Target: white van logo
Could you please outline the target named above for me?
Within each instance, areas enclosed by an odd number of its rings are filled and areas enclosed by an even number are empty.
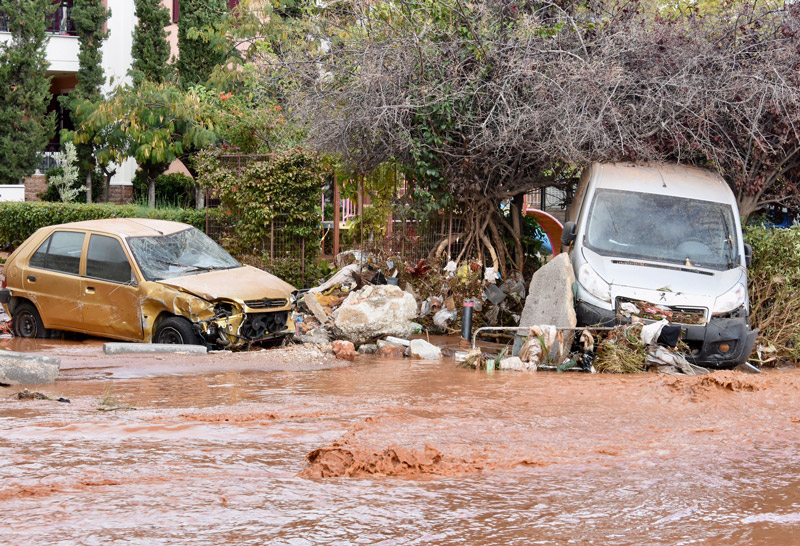
[[[666,301],[666,292],[661,292],[660,295],[660,301]]]

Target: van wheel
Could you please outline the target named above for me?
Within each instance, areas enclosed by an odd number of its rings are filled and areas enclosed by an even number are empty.
[[[34,305],[27,303],[19,303],[16,307],[13,317],[13,329],[14,333],[17,337],[30,338],[46,338],[50,336],[51,331],[45,328],[42,320]]]
[[[202,339],[193,331],[191,323],[187,319],[180,317],[169,317],[161,322],[154,337],[154,342],[161,344],[179,344],[204,345]]]

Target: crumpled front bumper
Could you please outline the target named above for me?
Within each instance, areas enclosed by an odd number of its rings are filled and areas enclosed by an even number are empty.
[[[746,315],[732,318],[715,318],[705,325],[682,325],[682,340],[687,343],[692,350],[687,359],[698,365],[713,368],[730,368],[747,361],[755,346],[758,329],[751,329]],[[620,324],[614,311],[603,309],[584,302],[578,302],[576,312],[579,325],[592,326],[613,326]],[[720,346],[728,345],[728,351],[722,352]]]

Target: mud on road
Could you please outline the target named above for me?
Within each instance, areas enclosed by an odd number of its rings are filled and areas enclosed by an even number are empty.
[[[15,399],[21,388],[0,388],[0,544],[564,544],[792,544],[800,527],[800,371],[778,370],[756,376],[721,371],[705,377],[625,376],[510,372],[490,374],[457,368],[452,362],[370,360],[360,356],[352,366],[287,350],[232,355],[133,357],[110,362],[93,342],[37,348],[63,355],[63,377],[54,385],[29,387],[53,398],[67,397],[72,403]]]

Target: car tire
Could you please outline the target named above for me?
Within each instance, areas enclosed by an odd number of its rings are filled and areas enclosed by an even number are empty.
[[[50,337],[51,331],[45,328],[43,322],[39,313],[33,304],[25,302],[17,305],[12,318],[13,331],[15,336],[25,338],[46,338]]]
[[[153,340],[154,343],[165,344],[174,344],[203,345],[205,344],[201,338],[194,331],[191,324],[187,319],[180,317],[170,317],[163,320],[159,325]]]

